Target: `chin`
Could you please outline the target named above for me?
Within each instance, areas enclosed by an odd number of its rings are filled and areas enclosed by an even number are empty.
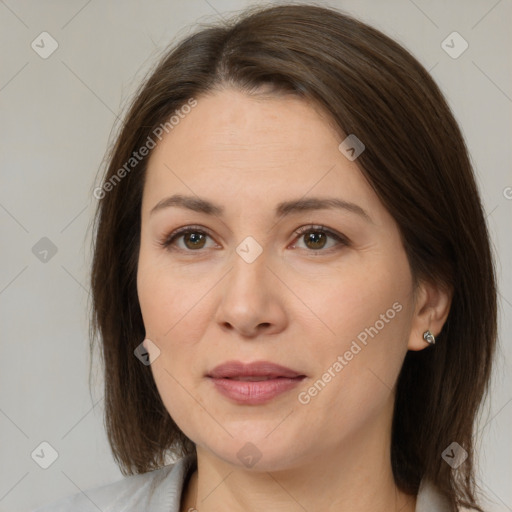
[[[252,428],[241,429],[237,432],[227,427],[234,437],[223,436],[223,440],[217,439],[218,442],[198,442],[202,447],[213,455],[238,469],[242,469],[256,472],[285,470],[307,462],[308,455],[298,448],[308,446],[308,440],[301,440],[298,436],[284,430],[279,437],[272,430],[279,422],[274,422],[272,428]],[[312,448],[312,443],[309,444]]]

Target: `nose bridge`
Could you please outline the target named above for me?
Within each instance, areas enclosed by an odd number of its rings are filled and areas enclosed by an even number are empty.
[[[270,255],[254,237],[246,237],[238,245],[232,255],[231,269],[226,277],[216,315],[216,321],[224,326],[229,325],[245,335],[251,335],[256,334],[258,326],[263,324],[267,327],[273,326],[271,330],[282,327],[286,315],[276,296],[276,285],[271,281],[274,277],[267,267]]]
[[[265,295],[268,282],[268,271],[266,267],[268,260],[268,249],[266,252],[262,246],[253,236],[246,236],[236,247],[233,256],[233,268],[228,279],[238,294],[243,296],[250,295],[254,297],[258,295]]]
[[[266,259],[266,255],[262,258],[264,250],[263,246],[252,235],[248,235],[237,246],[235,251],[238,256],[248,265],[254,264],[257,260]]]

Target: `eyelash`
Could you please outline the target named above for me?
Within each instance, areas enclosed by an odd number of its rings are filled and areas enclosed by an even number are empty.
[[[339,245],[344,246],[349,246],[350,244],[347,238],[321,225],[308,225],[295,230],[294,235],[298,238],[308,233],[322,233],[334,239],[338,242],[338,245],[327,249],[320,249],[316,250],[312,249],[305,249],[311,253],[329,253],[334,250],[339,249]],[[211,238],[209,234],[200,226],[188,226],[175,230],[158,242],[161,247],[170,251],[174,250],[187,253],[199,253],[204,252],[204,249],[193,250],[177,248],[176,247],[172,248],[171,246],[175,240],[184,235],[190,233],[196,233],[203,234]]]

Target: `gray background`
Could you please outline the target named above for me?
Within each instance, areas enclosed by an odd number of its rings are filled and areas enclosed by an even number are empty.
[[[88,279],[91,237],[90,226],[95,204],[92,189],[100,183],[97,173],[108,145],[111,130],[139,82],[167,44],[188,34],[197,22],[212,22],[254,2],[221,0],[158,1],[0,1],[0,126],[1,154],[0,223],[2,231],[0,278],[1,338],[0,387],[0,511],[26,511],[62,496],[122,478],[112,459],[103,428],[102,374],[96,371],[92,393],[88,389]],[[500,289],[500,346],[492,392],[479,425],[479,470],[482,487],[491,499],[490,512],[511,511],[512,409],[511,363],[512,253],[510,222],[512,207],[511,143],[512,81],[511,40],[512,0],[452,1],[400,0],[386,1],[325,1],[371,24],[406,46],[431,73],[445,94],[463,130],[474,163],[498,262]],[[469,48],[456,59],[446,53],[440,43],[455,30],[469,43]],[[48,469],[42,469],[30,455],[45,440],[58,452],[58,457]],[[44,60],[30,45],[45,30],[59,43],[56,51]],[[47,237],[58,252],[48,251]],[[51,47],[46,38],[45,52]]]

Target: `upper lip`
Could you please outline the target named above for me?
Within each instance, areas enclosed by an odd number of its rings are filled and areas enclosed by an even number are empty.
[[[249,363],[245,363],[238,361],[227,361],[217,366],[207,374],[208,377],[215,378],[255,377],[262,377],[275,378],[282,377],[289,378],[304,377],[305,375],[286,367],[267,361],[257,361]]]

